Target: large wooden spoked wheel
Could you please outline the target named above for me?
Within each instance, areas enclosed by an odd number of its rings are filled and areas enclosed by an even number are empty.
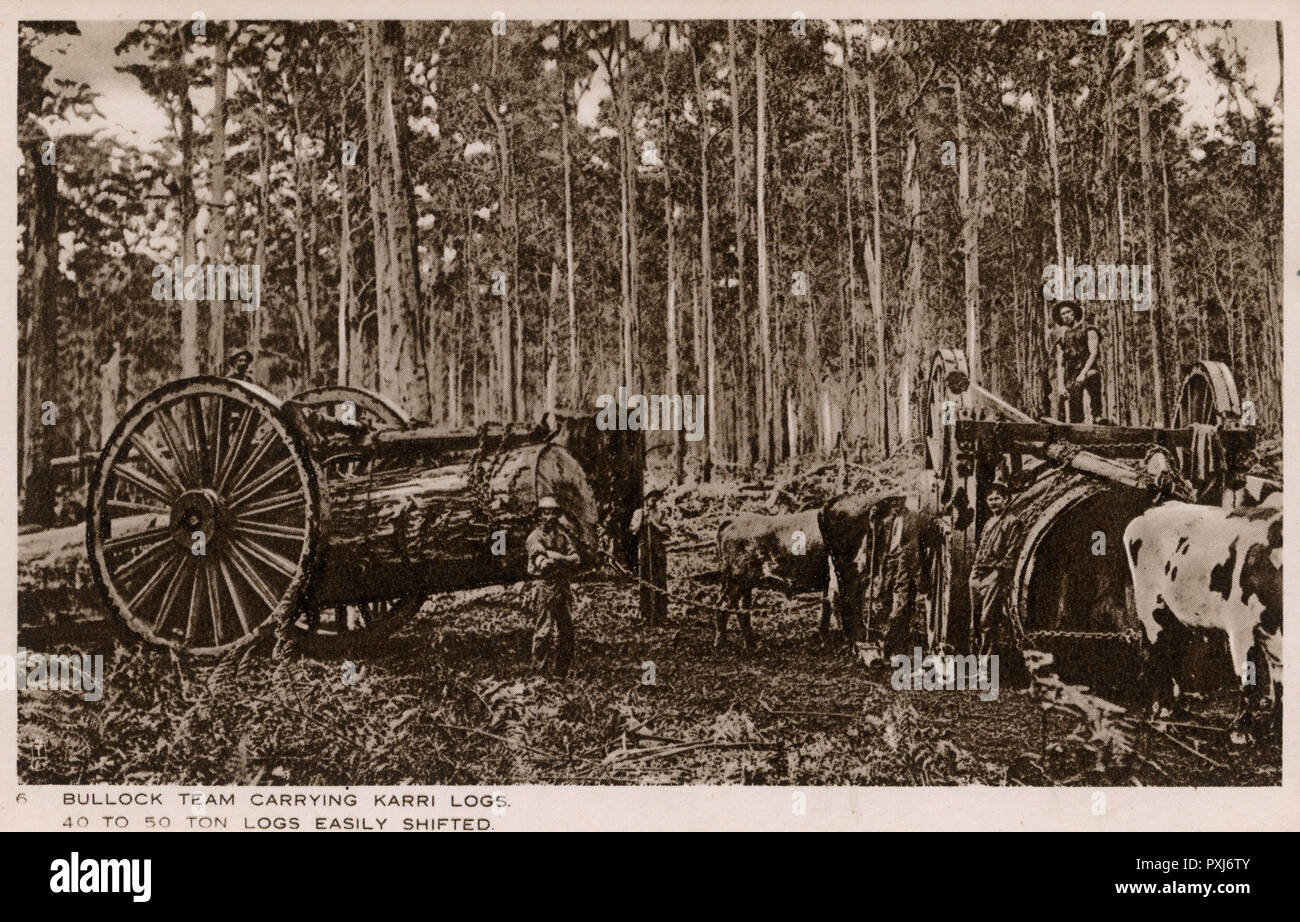
[[[320,494],[317,471],[302,435],[282,416],[278,399],[253,384],[225,378],[197,376],[162,386],[137,403],[118,424],[100,456],[89,487],[87,541],[90,570],[111,611],[144,640],[199,655],[220,654],[262,638],[297,607],[308,586],[319,543]]]
[[[308,600],[294,626],[304,634],[317,652],[349,643],[354,635],[364,632],[367,637],[373,638],[387,634],[402,620],[418,611],[426,597],[421,593],[397,598],[323,607],[312,606]],[[360,388],[336,385],[310,389],[291,398],[294,402],[324,413],[339,421],[348,420],[365,429],[407,429],[413,424],[410,418],[398,405],[379,394]],[[369,477],[383,469],[385,460],[362,453],[355,454],[341,453],[324,459],[321,463],[327,482],[344,479]]]
[[[1222,362],[1203,360],[1194,364],[1181,385],[1173,423],[1174,428],[1183,429],[1195,424],[1211,425],[1219,429],[1240,426],[1242,411],[1234,378],[1228,366]],[[1180,469],[1185,476],[1191,478],[1193,474],[1190,452],[1179,448],[1176,453]],[[1193,483],[1199,491],[1207,485]]]

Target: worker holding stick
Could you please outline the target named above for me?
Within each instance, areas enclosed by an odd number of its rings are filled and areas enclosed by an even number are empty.
[[[630,524],[631,533],[638,535],[638,565],[640,582],[640,610],[643,621],[655,626],[667,624],[668,610],[667,583],[667,539],[671,531],[664,519],[662,508],[659,503],[663,495],[663,490],[647,488],[643,497],[643,506],[634,512]]]
[[[574,654],[574,635],[571,615],[572,599],[568,578],[583,562],[573,539],[561,525],[561,512],[556,498],[547,494],[539,499],[537,507],[541,521],[526,540],[527,570],[530,575],[542,577],[533,588],[530,607],[535,618],[531,652],[533,668],[562,680],[567,676]]]

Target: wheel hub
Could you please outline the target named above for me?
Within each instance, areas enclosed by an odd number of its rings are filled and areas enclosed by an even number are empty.
[[[194,533],[201,532],[207,545],[211,545],[220,537],[225,520],[225,511],[219,496],[209,488],[188,490],[175,500],[171,511],[170,524],[173,530],[173,541],[190,551],[195,540]]]

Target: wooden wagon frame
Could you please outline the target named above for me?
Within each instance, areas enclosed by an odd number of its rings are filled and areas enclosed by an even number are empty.
[[[1137,627],[1131,611],[1100,618],[1102,625],[1051,615],[1044,584],[1075,568],[1060,568],[1060,555],[1097,553],[1084,542],[1101,534],[1099,562],[1090,561],[1081,569],[1091,578],[1113,581],[1124,561],[1120,538],[1124,525],[1163,495],[1175,494],[1196,502],[1235,504],[1268,486],[1246,475],[1257,439],[1249,417],[1243,422],[1242,406],[1231,371],[1219,361],[1197,361],[1182,380],[1171,427],[1153,427],[1071,424],[1033,417],[970,380],[964,352],[940,348],[931,358],[924,393],[924,464],[928,480],[921,503],[943,522],[944,540],[930,571],[927,635],[934,649],[973,649],[978,637],[967,584],[977,543],[989,515],[985,500],[989,485],[999,468],[1012,485],[1010,507],[1027,527],[1011,586],[1010,603],[1026,629],[1122,636]],[[1057,608],[1091,599],[1067,599],[1064,582],[1055,587]],[[1214,464],[1196,463],[1208,445],[1215,449]],[[1071,535],[1067,546],[1061,533],[1079,527],[1074,518],[1092,530]]]

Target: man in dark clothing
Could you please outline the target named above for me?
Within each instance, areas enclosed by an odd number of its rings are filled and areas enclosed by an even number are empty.
[[[643,618],[653,625],[667,624],[668,612],[667,581],[667,539],[671,532],[664,519],[663,511],[659,503],[662,498],[662,491],[657,489],[647,489],[644,495],[642,507],[634,512],[629,529],[638,536],[638,567],[640,580],[640,611]]]
[[[574,639],[571,612],[572,598],[567,577],[581,565],[581,558],[573,540],[560,524],[560,509],[554,496],[543,496],[537,504],[541,522],[529,535],[526,542],[527,570],[530,575],[543,577],[533,587],[530,606],[535,618],[532,645],[532,663],[537,670],[551,673],[560,680],[566,677],[573,659]]]
[[[1102,384],[1099,355],[1100,335],[1098,328],[1081,322],[1081,313],[1072,303],[1060,303],[1057,308],[1057,326],[1052,339],[1053,363],[1056,385],[1055,391],[1062,419],[1069,423],[1089,422],[1102,415]],[[1089,397],[1088,413],[1085,418],[1084,393]]]
[[[1009,593],[1023,534],[1022,524],[1014,514],[1005,511],[1009,491],[1006,483],[996,480],[989,486],[988,505],[992,515],[983,528],[970,574],[972,612],[979,618],[980,655],[1021,648],[1023,630],[1011,604]]]

